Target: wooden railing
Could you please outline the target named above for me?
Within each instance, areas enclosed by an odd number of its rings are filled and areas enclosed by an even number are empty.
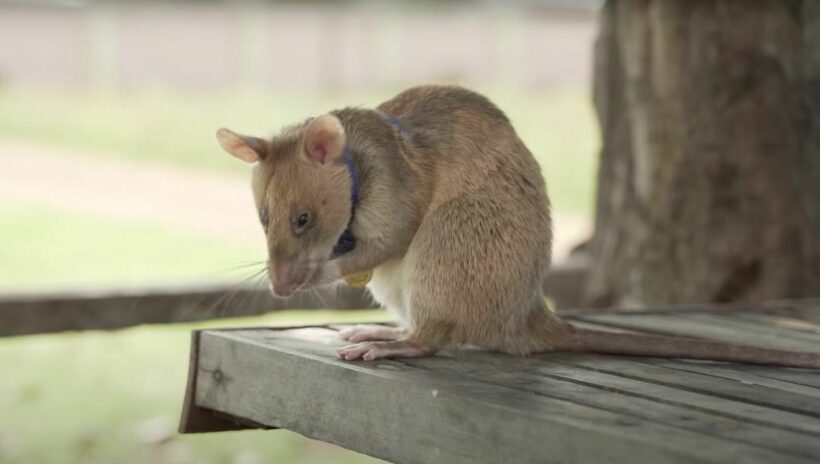
[[[286,300],[273,298],[263,287],[244,288],[219,282],[211,285],[132,288],[126,289],[74,291],[48,294],[24,294],[0,296],[0,336],[11,336],[79,330],[117,329],[141,324],[187,322],[231,317],[252,316],[285,309],[362,309],[375,307],[366,291],[342,286],[303,293]],[[579,304],[585,269],[581,264],[568,264],[554,268],[545,281],[546,292],[559,308],[575,307]]]

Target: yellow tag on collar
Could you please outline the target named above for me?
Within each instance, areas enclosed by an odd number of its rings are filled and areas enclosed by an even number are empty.
[[[344,277],[347,284],[351,287],[356,288],[360,288],[365,287],[367,283],[371,280],[372,276],[372,271],[363,272],[361,273],[353,274]]]

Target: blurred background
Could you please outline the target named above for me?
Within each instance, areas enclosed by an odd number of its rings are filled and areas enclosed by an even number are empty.
[[[0,294],[212,282],[236,283],[248,276],[247,263],[264,259],[264,242],[251,201],[247,166],[221,153],[213,134],[221,125],[255,135],[270,135],[283,125],[345,105],[374,106],[408,86],[427,83],[458,83],[485,93],[507,113],[524,140],[542,164],[555,211],[557,260],[590,233],[595,168],[599,139],[589,92],[598,1],[317,2],[121,1],[0,1],[0,241]],[[190,329],[205,326],[287,324],[385,318],[381,313],[294,310],[252,319],[142,327],[118,331],[0,338],[0,463],[263,463],[376,462],[371,459],[283,431],[223,433],[200,436],[175,435],[185,382]]]

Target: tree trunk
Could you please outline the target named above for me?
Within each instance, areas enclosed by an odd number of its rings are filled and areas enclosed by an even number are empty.
[[[595,234],[589,246],[592,268],[586,289],[587,303],[594,306],[635,306],[700,302],[748,301],[820,295],[820,2],[813,0],[708,1],[704,0],[608,0],[603,10],[596,52],[595,102],[604,138],[599,170]]]

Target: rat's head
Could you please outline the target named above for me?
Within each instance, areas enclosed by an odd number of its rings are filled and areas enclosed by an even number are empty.
[[[328,282],[333,274],[331,260],[334,247],[347,227],[351,217],[351,179],[343,160],[346,139],[345,130],[337,117],[328,114],[286,129],[270,140],[236,134],[226,129],[220,129],[216,134],[221,145],[229,154],[254,165],[252,188],[260,221],[267,238],[268,252],[268,273],[272,291],[277,295],[287,297],[300,290]]]

